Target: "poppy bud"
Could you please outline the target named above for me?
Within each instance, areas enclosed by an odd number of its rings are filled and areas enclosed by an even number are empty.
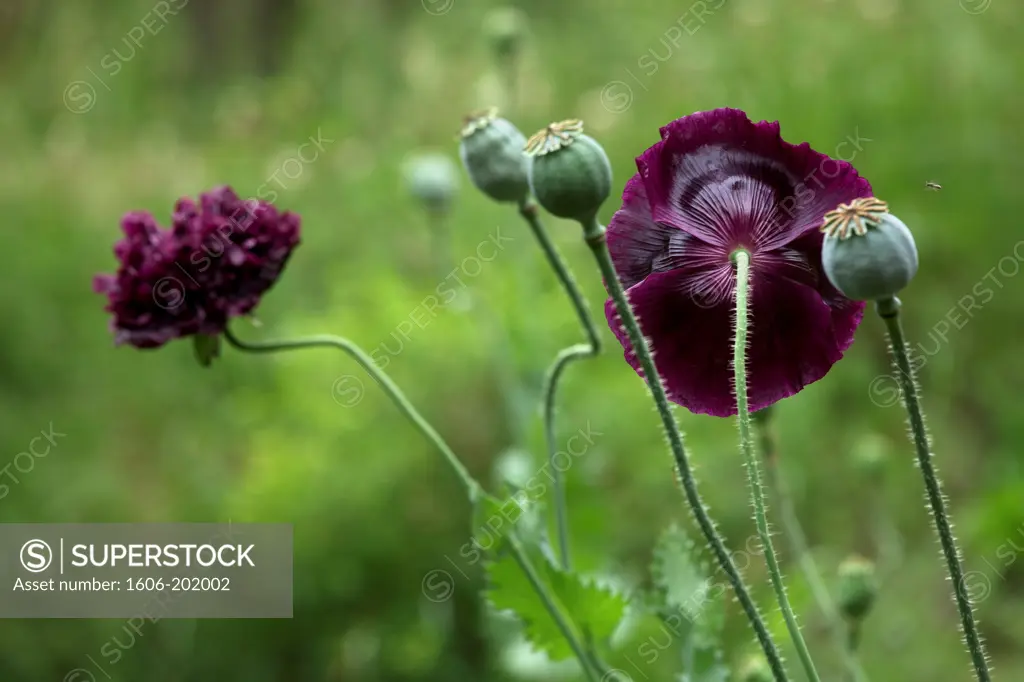
[[[611,190],[612,172],[608,157],[599,143],[583,133],[583,121],[572,119],[550,125],[532,136],[526,146],[526,153],[533,158],[530,167],[530,187],[539,204],[555,216],[585,223],[592,221]]]
[[[525,137],[510,121],[498,117],[496,108],[467,116],[461,134],[460,157],[472,183],[487,196],[499,202],[522,202],[529,194],[528,171],[528,160],[523,151]]]
[[[501,7],[490,12],[485,18],[484,29],[497,55],[502,58],[514,55],[518,50],[525,34],[526,19],[524,14],[515,7]]]
[[[416,156],[410,159],[405,166],[405,179],[411,194],[430,210],[443,211],[449,207],[457,191],[457,179],[454,163],[446,156],[434,153],[429,153]]]
[[[873,479],[880,478],[885,469],[888,444],[885,438],[877,434],[869,433],[860,439],[854,447],[852,457],[855,466],[866,476]]]
[[[739,670],[737,678],[738,682],[774,682],[774,677],[764,658],[759,657],[752,657],[745,661]]]
[[[821,231],[825,233],[822,250],[822,264],[829,281],[843,294],[853,300],[878,300],[891,297],[906,286],[918,271],[918,256],[913,236],[904,223],[890,213],[885,202],[873,197],[857,199],[827,213]]]
[[[869,612],[877,595],[878,587],[874,563],[861,557],[853,556],[843,561],[839,567],[838,602],[840,609],[846,618],[856,622],[862,620]]]

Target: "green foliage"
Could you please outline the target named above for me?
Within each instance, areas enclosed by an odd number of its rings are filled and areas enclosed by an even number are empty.
[[[654,549],[654,556],[651,569],[654,582],[663,596],[666,607],[684,613],[695,625],[694,633],[701,641],[712,645],[720,635],[724,622],[724,603],[721,590],[716,588],[708,574],[707,564],[700,561],[696,543],[678,526],[674,524],[665,530]]]
[[[486,568],[488,584],[486,598],[495,609],[512,611],[524,626],[526,635],[533,646],[547,654],[552,661],[566,660],[574,656],[571,648],[511,554],[506,551],[487,561]],[[543,584],[554,598],[556,606],[581,627],[580,634],[589,633],[595,642],[601,643],[609,640],[623,618],[626,602],[621,595],[572,573],[563,572],[552,563],[544,552],[536,551],[531,553]]]
[[[569,643],[509,546],[508,533],[513,533],[536,570],[536,575],[555,608],[569,619],[574,626],[575,635],[583,643],[590,641],[601,647],[608,642],[622,621],[628,604],[623,596],[575,573],[563,571],[555,564],[539,507],[529,511],[522,522],[522,532],[514,527],[507,530],[501,543],[485,554],[486,598],[497,611],[509,611],[523,624],[526,637],[537,650],[545,653],[553,661],[567,660],[575,655]],[[493,503],[488,503],[492,511],[501,508]]]
[[[125,624],[106,620],[0,621],[0,680],[59,680],[95,659],[115,680],[291,682],[444,682],[573,679],[573,672],[532,667],[509,645],[516,636],[480,615],[480,566],[461,563],[472,511],[443,461],[349,360],[332,351],[255,359],[226,348],[208,370],[199,367],[187,342],[149,353],[113,347],[102,300],[89,289],[93,273],[112,270],[119,216],[131,209],[151,210],[166,225],[174,200],[225,182],[251,197],[277,172],[277,204],[303,217],[303,244],[257,311],[264,327],[243,330],[252,339],[325,332],[349,335],[369,350],[389,345],[387,369],[488,489],[496,454],[515,446],[535,453],[533,477],[543,483],[544,443],[520,437],[538,431],[537,400],[544,369],[557,350],[581,339],[572,312],[515,212],[470,191],[466,176],[451,211],[452,257],[461,264],[496,227],[514,240],[492,260],[450,282],[474,307],[445,306],[420,327],[409,316],[438,286],[426,217],[401,184],[401,167],[411,153],[430,149],[455,157],[461,115],[504,101],[481,26],[496,3],[302,0],[293,41],[252,24],[263,2],[194,2],[133,45],[127,36],[158,3],[148,0],[75,3],[6,0],[0,23],[0,202],[4,207],[4,286],[0,287],[0,468],[11,465],[0,485],[3,522],[271,521],[295,524],[295,618],[287,621],[201,621],[191,639],[170,621],[153,624],[112,669],[100,651]],[[1024,549],[1020,339],[1024,278],[1015,270],[1021,158],[1019,83],[1024,79],[1024,6],[1014,1],[788,2],[677,3],[594,0],[573,4],[522,0],[529,24],[514,122],[524,131],[578,115],[612,160],[614,198],[667,121],[698,109],[732,105],[780,124],[786,139],[832,153],[848,136],[863,143],[841,149],[915,234],[921,269],[902,295],[909,342],[924,362],[919,374],[940,470],[972,577],[989,589],[976,605],[1000,680],[1024,679]],[[781,453],[815,557],[828,575],[852,551],[878,559],[885,539],[903,550],[885,570],[886,597],[873,610],[860,647],[870,679],[963,682],[966,664],[898,403],[893,403],[883,328],[869,313],[850,349],[827,377],[775,407]],[[590,423],[605,436],[567,471],[574,562],[581,572],[633,584],[645,575],[661,528],[684,515],[657,418],[612,335],[605,330],[603,356],[568,372],[558,405],[561,438]],[[761,559],[744,545],[752,531],[733,423],[679,412],[704,494],[760,605],[772,602]],[[631,599],[630,617],[602,654],[635,681],[673,679],[684,655],[664,620]],[[547,220],[598,318],[606,295],[575,224]],[[784,568],[814,656],[832,647],[781,537]],[[730,662],[752,647],[749,628],[721,585],[727,616],[719,640]],[[885,443],[884,478],[858,476],[849,456],[868,433]],[[281,165],[318,129],[332,142],[296,178],[284,177]],[[48,455],[16,470],[12,460],[50,423],[62,436]],[[422,577],[438,568],[452,573],[451,601],[424,604]],[[70,112],[61,95],[80,80],[96,88],[95,108]],[[331,385],[345,376],[364,382],[360,402],[338,404]],[[246,68],[270,48],[284,56],[281,71],[266,77]],[[114,49],[133,56],[112,79],[102,65]],[[619,205],[610,199],[600,213],[605,225]],[[822,675],[839,669],[823,652]],[[450,3],[444,16],[423,9]]]
[[[679,526],[673,524],[664,531],[655,547],[651,570],[658,597],[662,599],[658,611],[666,625],[671,625],[678,636],[684,672],[679,679],[684,682],[718,682],[727,679],[728,669],[723,663],[722,638],[725,617],[723,593],[724,585],[715,585],[710,577],[707,565],[700,561],[697,546]]]

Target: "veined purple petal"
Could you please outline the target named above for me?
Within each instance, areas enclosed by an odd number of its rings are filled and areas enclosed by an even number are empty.
[[[626,184],[622,206],[608,225],[608,242],[615,268],[630,297],[671,400],[697,412],[726,416],[736,413],[732,368],[735,272],[731,257],[738,248],[749,252],[752,272],[751,335],[748,351],[748,384],[751,409],[761,409],[823,377],[849,346],[863,313],[863,304],[851,302],[833,288],[822,272],[820,226],[824,213],[838,205],[872,193],[870,186],[849,164],[813,151],[808,144],[792,145],[781,139],[778,123],[754,123],[740,110],[723,109],[686,116],[661,128],[662,139],[637,159],[639,173]],[[643,374],[612,303],[606,302],[606,316],[635,371]]]
[[[608,226],[606,236],[611,251],[615,256],[615,267],[626,289],[654,272],[672,269],[677,262],[681,262],[686,242],[692,239],[684,232],[674,227],[657,224],[652,220],[644,186],[639,176],[634,176],[626,185],[623,196],[623,206],[613,217]]]
[[[653,220],[683,229],[699,239],[726,247],[733,247],[745,240],[756,243],[762,249],[775,249],[820,225],[824,213],[841,203],[872,194],[870,186],[850,164],[816,152],[806,143],[795,145],[782,141],[778,122],[753,122],[738,109],[720,109],[682,117],[661,129],[662,139],[636,160],[647,193]]]

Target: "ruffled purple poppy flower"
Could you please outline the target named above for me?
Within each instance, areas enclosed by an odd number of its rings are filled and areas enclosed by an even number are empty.
[[[106,311],[114,314],[111,324],[116,344],[128,344],[140,348],[156,348],[173,339],[197,334],[216,335],[223,332],[230,318],[252,312],[263,294],[274,284],[299,240],[300,217],[290,212],[280,213],[270,204],[255,200],[243,201],[228,187],[220,187],[200,196],[199,206],[189,198],[180,199],[175,205],[172,228],[162,230],[150,214],[141,212],[127,213],[121,221],[125,237],[115,246],[114,253],[121,264],[116,275],[97,275],[94,280],[94,290],[109,297]]]
[[[670,399],[696,413],[729,416],[737,414],[733,385],[732,357],[735,275],[730,255],[739,248],[750,252],[752,273],[751,330],[747,359],[749,402],[751,411],[766,407],[822,378],[850,345],[863,313],[863,303],[848,300],[828,282],[821,265],[823,215],[840,204],[873,194],[870,185],[850,164],[813,151],[807,143],[795,145],[782,141],[778,122],[754,123],[739,109],[718,109],[682,117],[661,129],[662,139],[636,160],[639,171],[625,186],[622,207],[614,216],[606,233],[612,258],[646,337]],[[642,375],[642,370],[611,300],[605,306],[608,322],[624,348],[627,361]]]

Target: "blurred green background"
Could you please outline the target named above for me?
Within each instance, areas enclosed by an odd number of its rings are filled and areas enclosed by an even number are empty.
[[[480,597],[481,574],[458,554],[469,537],[469,505],[443,461],[350,360],[329,350],[259,358],[229,349],[211,369],[197,367],[188,342],[151,352],[113,348],[103,299],[91,292],[91,276],[116,268],[111,251],[125,210],[151,210],[166,225],[174,200],[224,183],[251,197],[272,181],[277,205],[303,215],[303,244],[257,312],[262,326],[236,325],[245,338],[338,332],[388,357],[387,368],[483,482],[534,476],[545,458],[536,401],[542,371],[560,347],[583,340],[570,308],[519,216],[474,192],[463,173],[450,224],[460,297],[420,327],[409,316],[440,285],[427,217],[402,182],[408,155],[433,149],[457,159],[455,136],[466,111],[497,104],[528,134],[553,120],[579,116],[613,159],[617,194],[635,168],[633,159],[658,139],[658,126],[693,111],[730,105],[781,123],[784,136],[831,154],[847,138],[862,140],[853,162],[916,234],[921,272],[904,294],[907,331],[923,361],[920,376],[935,447],[998,680],[1024,679],[1024,503],[1021,334],[1024,244],[1016,220],[1024,168],[1021,130],[1024,8],[1012,0],[770,0],[521,2],[530,29],[511,99],[482,27],[495,3],[483,0],[79,0],[6,0],[0,10],[0,202],[5,216],[0,357],[0,466],[7,466],[0,515],[4,522],[271,521],[295,524],[294,620],[159,621],[131,640],[123,621],[0,621],[0,680],[299,681],[579,679],[572,665],[550,666],[524,648],[514,625],[489,613]],[[893,400],[882,324],[869,314],[845,359],[823,380],[777,406],[781,461],[818,560],[829,577],[844,557],[855,552],[878,560],[884,578],[878,604],[865,625],[862,657],[873,681],[957,682],[972,679],[900,408]],[[654,540],[671,521],[690,524],[652,405],[605,325],[603,357],[570,367],[560,401],[559,438],[590,430],[593,441],[568,473],[574,559],[581,571],[632,585],[644,582]],[[733,549],[756,544],[733,422],[678,411],[706,497]],[[827,681],[840,679],[823,624],[782,536],[778,540],[794,600]],[[546,220],[600,319],[604,292],[576,224]],[[759,558],[745,571],[796,676],[800,674]],[[732,602],[726,632],[730,664],[756,651],[749,628]],[[649,665],[634,655],[633,680],[668,680],[679,662],[666,655]],[[64,434],[46,456],[12,463],[33,437],[50,428]],[[492,261],[473,263],[478,247],[499,232],[506,241]],[[881,454],[882,475],[872,479],[858,463]],[[123,654],[114,665],[99,652],[114,641]],[[613,196],[601,213],[606,222],[619,204]]]

